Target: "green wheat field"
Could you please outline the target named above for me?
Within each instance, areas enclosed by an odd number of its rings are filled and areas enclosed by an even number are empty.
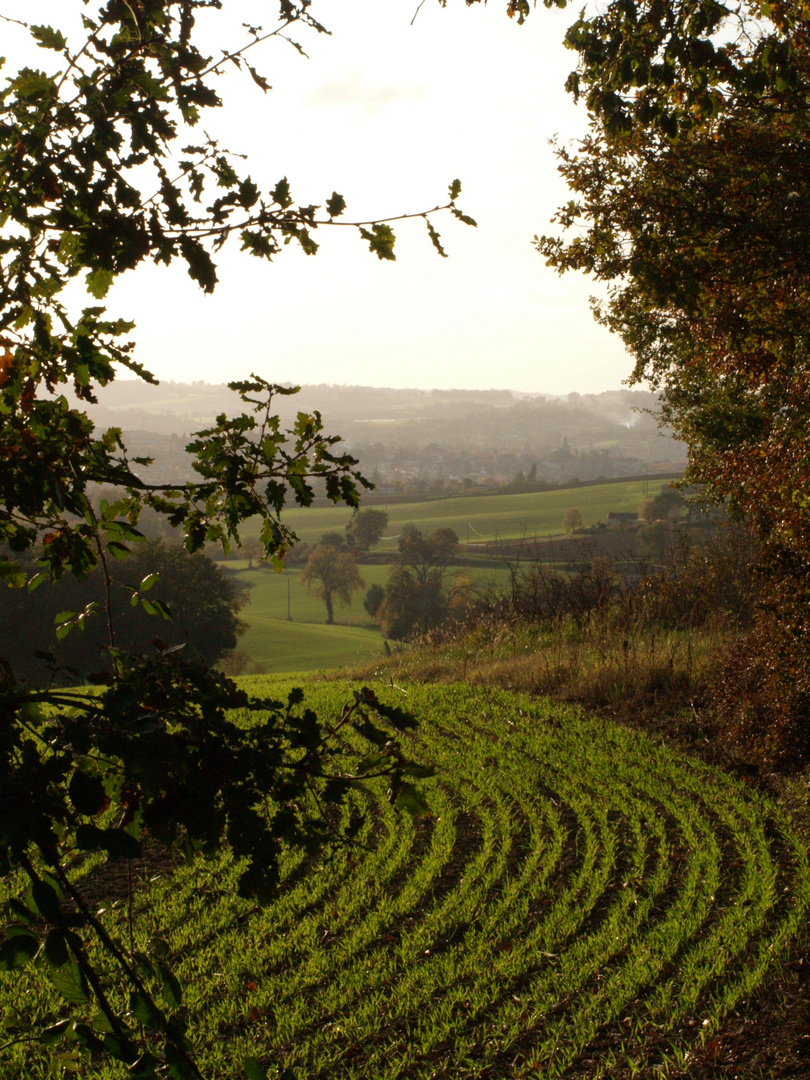
[[[382,699],[412,711],[421,724],[403,743],[412,759],[435,768],[434,778],[420,782],[431,813],[415,819],[391,807],[381,780],[354,788],[344,814],[361,811],[366,820],[357,842],[310,862],[293,852],[287,856],[284,882],[276,901],[263,908],[235,898],[235,868],[227,861],[139,871],[134,900],[134,946],[160,934],[186,986],[182,1008],[209,1080],[233,1080],[251,1054],[276,1078],[287,1068],[303,1080],[401,1080],[653,1076],[677,1075],[708,1048],[721,1021],[761,983],[807,917],[810,893],[807,852],[784,813],[740,782],[622,727],[565,708],[484,687],[407,685],[379,689]],[[0,1053],[4,1078],[34,1080],[71,1075],[109,1080],[126,1074],[32,1043],[20,1043]],[[55,1022],[64,1010],[35,965],[24,976],[0,980],[6,1023],[23,1009],[29,1021]],[[337,683],[307,687],[307,700],[324,718],[337,717],[351,687]],[[124,933],[126,905],[120,894],[103,897],[104,869],[95,885],[98,904]],[[243,686],[254,693],[282,697],[290,682],[245,678]],[[374,750],[356,730],[347,732],[349,748],[362,755]]]

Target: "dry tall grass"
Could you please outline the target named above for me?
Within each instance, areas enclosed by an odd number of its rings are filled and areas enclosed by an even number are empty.
[[[567,702],[687,740],[719,740],[713,700],[720,673],[747,636],[755,604],[756,586],[750,574],[755,553],[744,533],[730,529],[702,544],[685,542],[673,548],[669,561],[645,572],[599,557],[562,569],[531,561],[512,565],[509,588],[482,597],[479,604],[466,612],[466,622],[447,625],[422,639],[394,646],[391,655],[358,673],[363,678],[429,681],[460,681],[511,688]]]
[[[460,628],[394,649],[390,657],[358,673],[364,677],[424,681],[461,681],[504,687],[575,703],[589,709],[648,724],[676,715],[694,718],[702,714],[721,653],[729,641],[729,631],[716,623],[689,630],[631,626],[612,609],[592,614],[583,625],[569,616],[541,629],[533,625],[482,622],[471,628]]]

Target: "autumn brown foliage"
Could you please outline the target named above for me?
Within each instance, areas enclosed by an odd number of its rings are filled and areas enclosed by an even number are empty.
[[[733,656],[718,706],[739,733],[765,752],[786,753],[792,739],[798,752],[809,720],[803,689],[810,639],[810,262],[808,170],[810,79],[810,22],[806,8],[792,2],[761,6],[742,4],[733,9],[691,0],[676,6],[612,3],[597,15],[584,14],[567,35],[582,60],[568,86],[586,97],[593,116],[589,134],[574,150],[559,150],[560,170],[574,197],[556,216],[565,235],[539,239],[538,248],[557,270],[581,269],[610,284],[607,299],[596,306],[597,318],[622,338],[635,360],[634,381],[645,380],[662,394],[662,418],[689,446],[688,478],[699,484],[708,499],[723,502],[731,515],[748,522],[760,544],[761,601],[744,654]]]

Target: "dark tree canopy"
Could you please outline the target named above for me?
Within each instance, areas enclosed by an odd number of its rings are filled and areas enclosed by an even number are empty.
[[[415,525],[407,524],[402,529],[398,543],[398,563],[392,567],[386,587],[384,601],[378,606],[377,615],[383,634],[397,640],[424,633],[441,625],[447,617],[457,591],[447,583],[450,565],[458,551],[458,536],[452,528],[439,528],[427,536]]]
[[[582,514],[580,510],[576,508],[571,508],[565,511],[562,520],[563,529],[568,533],[572,533],[577,529],[581,527],[583,522]]]
[[[362,508],[355,511],[346,527],[347,538],[350,545],[361,551],[367,551],[379,542],[388,525],[388,515],[385,511],[374,508]]]
[[[112,562],[111,615],[115,636],[115,648],[132,657],[153,653],[157,640],[162,648],[182,646],[188,656],[208,666],[215,666],[234,649],[243,626],[237,615],[247,599],[247,590],[203,553],[190,554],[182,546],[161,541],[148,541],[136,545],[128,558]],[[65,575],[59,582],[32,591],[6,588],[0,590],[0,654],[11,666],[18,679],[39,686],[50,684],[54,662],[58,666],[57,681],[86,682],[88,674],[112,674],[106,615],[102,614],[106,603],[104,573],[97,567],[85,580]],[[63,628],[71,611],[78,630],[57,639],[57,615]],[[53,662],[36,653],[43,651],[53,654]],[[131,604],[134,594],[140,594],[141,603]],[[161,611],[172,618],[154,619]],[[31,648],[35,641],[41,649]]]
[[[666,519],[675,520],[681,516],[686,506],[686,500],[680,492],[671,487],[663,486],[660,492],[652,500],[653,519]]]
[[[363,603],[365,610],[372,618],[376,618],[383,602],[385,598],[385,589],[382,585],[375,583],[369,588]]]
[[[452,528],[442,527],[425,536],[420,529],[411,524],[407,524],[402,529],[398,542],[399,562],[410,569],[420,583],[442,576],[457,553],[459,542],[457,533]]]

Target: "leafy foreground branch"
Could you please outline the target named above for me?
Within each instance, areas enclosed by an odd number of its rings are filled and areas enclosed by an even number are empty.
[[[10,922],[0,949],[0,968],[40,964],[71,1010],[46,1029],[26,1031],[20,1038],[50,1042],[71,1039],[94,1058],[116,1058],[132,1078],[200,1076],[180,1011],[183,992],[158,941],[145,953],[116,939],[82,894],[82,874],[96,858],[132,859],[146,837],[183,848],[188,858],[226,848],[242,863],[240,891],[261,900],[277,885],[279,852],[290,846],[313,852],[329,839],[349,843],[360,823],[336,809],[354,784],[384,777],[394,800],[417,813],[423,806],[395,742],[370,719],[374,713],[400,729],[411,721],[362,692],[330,727],[302,705],[300,691],[283,703],[248,699],[226,678],[189,663],[161,644],[153,657],[126,656],[116,635],[111,564],[141,540],[140,514],[155,511],[181,532],[191,553],[212,542],[238,546],[243,522],[261,515],[264,555],[279,564],[296,537],[280,520],[288,499],[308,506],[317,491],[354,507],[366,482],[314,413],[299,413],[291,431],[283,431],[272,407],[276,395],[296,392],[256,377],[231,384],[246,410],[237,417],[221,416],[188,445],[199,479],[184,485],[148,480],[148,460],[129,457],[118,429],[98,433],[84,406],[124,368],[150,383],[155,377],[134,357],[133,322],[108,313],[102,302],[120,277],[149,261],[166,266],[179,261],[206,294],[217,286],[216,255],[230,239],[254,257],[272,261],[291,244],[313,256],[317,229],[348,223],[381,261],[395,258],[394,220],[421,218],[439,255],[445,254],[431,216],[440,209],[465,224],[476,224],[455,205],[462,186],[456,179],[436,208],[374,220],[344,221],[345,198],[335,191],[318,206],[295,202],[287,177],[259,183],[245,170],[243,156],[198,133],[205,110],[224,106],[219,75],[236,67],[264,94],[271,85],[249,59],[274,38],[303,51],[291,33],[324,34],[308,0],[280,0],[276,25],[266,28],[229,22],[220,0],[99,0],[82,5],[80,31],[24,23],[0,14],[14,57],[15,35],[26,31],[42,52],[41,66],[12,71],[0,91],[0,587],[35,588],[69,573],[83,579],[99,566],[106,599],[57,616],[57,636],[103,622],[106,670],[93,673],[108,687],[97,695],[25,688],[0,656],[0,875],[11,876]],[[373,760],[353,765],[341,752],[340,730],[351,722],[380,747]],[[128,589],[133,606],[170,618],[155,574]],[[196,20],[201,15],[218,20],[219,56],[204,52]],[[38,568],[30,580],[22,563],[32,556]],[[31,651],[49,649],[49,640],[30,642]],[[256,1062],[248,1063],[251,1079],[262,1074]]]
[[[66,569],[84,575],[99,558],[86,488],[93,484],[129,489],[130,500],[99,523],[115,555],[123,526],[109,523],[123,514],[133,521],[144,502],[169,515],[172,524],[182,526],[191,551],[207,540],[238,540],[238,523],[258,512],[269,518],[262,538],[268,554],[281,557],[292,536],[277,523],[286,487],[303,505],[311,500],[310,477],[321,477],[331,498],[356,505],[356,473],[321,433],[320,416],[299,414],[289,454],[269,406],[274,394],[291,392],[257,379],[233,385],[259,417],[219,418],[216,428],[200,433],[190,447],[203,481],[182,490],[144,483],[116,428],[99,435],[86,411],[71,407],[61,390],[70,386],[80,403],[88,402],[124,368],[150,383],[156,378],[134,357],[133,322],[107,313],[101,302],[119,278],[149,262],[166,266],[179,261],[205,293],[213,292],[218,281],[215,258],[226,242],[235,240],[248,255],[271,262],[292,244],[312,256],[319,250],[313,233],[328,226],[349,225],[381,260],[395,259],[394,221],[421,218],[439,255],[446,254],[431,217],[442,210],[466,225],[476,223],[455,205],[462,187],[457,179],[435,207],[373,220],[344,221],[347,200],[335,191],[319,205],[296,204],[286,176],[265,187],[245,170],[243,157],[197,131],[206,110],[224,108],[221,73],[237,67],[265,94],[271,86],[247,58],[274,39],[303,50],[289,35],[325,33],[308,0],[281,0],[275,28],[230,23],[220,4],[206,0],[109,0],[87,8],[77,40],[57,27],[20,23],[43,53],[42,68],[22,67],[0,91],[0,328],[0,542],[19,552],[45,541],[43,557],[53,578]],[[221,21],[221,40],[235,39],[217,58],[203,51],[196,22],[200,13]],[[20,569],[0,551],[0,579],[23,585]],[[82,283],[91,303],[81,306]]]
[[[381,703],[371,690],[356,691],[337,719],[326,724],[303,705],[303,691],[291,690],[286,702],[252,699],[225,676],[192,666],[171,650],[154,660],[134,665],[98,698],[74,692],[25,692],[4,684],[0,708],[3,736],[0,764],[0,875],[14,875],[16,896],[7,903],[8,922],[0,952],[0,970],[13,971],[33,962],[65,1001],[65,1016],[24,1037],[47,1044],[71,1041],[94,1059],[107,1057],[126,1064],[128,1076],[142,1080],[159,1077],[200,1078],[191,1036],[181,1015],[183,988],[168,964],[166,943],[154,936],[146,952],[139,949],[116,938],[82,893],[82,874],[97,857],[137,859],[145,836],[182,850],[189,861],[227,848],[240,864],[239,894],[262,902],[272,897],[279,883],[279,858],[289,847],[314,856],[327,842],[351,844],[364,823],[356,806],[342,815],[339,809],[351,790],[374,778],[385,778],[391,802],[412,813],[423,812],[425,802],[407,777],[430,775],[430,769],[408,764],[393,736],[415,725],[409,715]],[[364,761],[351,760],[339,732],[348,725],[377,747]],[[248,1077],[264,1076],[256,1060],[245,1062]]]

